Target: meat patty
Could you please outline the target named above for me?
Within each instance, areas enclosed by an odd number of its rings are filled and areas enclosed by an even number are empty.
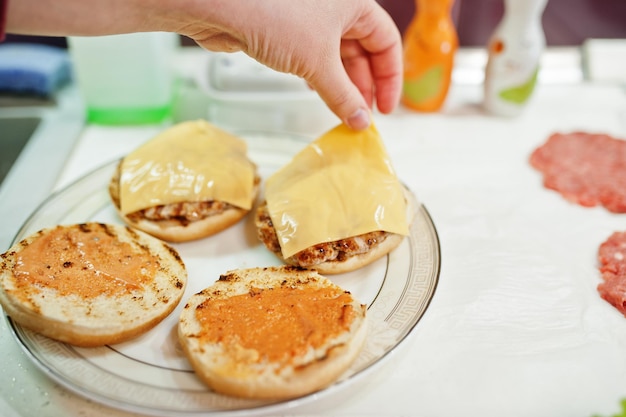
[[[626,141],[614,138],[605,134],[593,134],[581,132],[574,132],[567,134],[557,133],[550,136],[546,143],[536,149],[530,156],[530,164],[543,174],[543,183],[546,188],[557,191],[566,199],[582,206],[589,207],[601,205],[611,212],[618,213],[626,213]]]
[[[191,202],[183,202],[154,206],[131,213],[126,216],[131,220],[135,221],[146,219],[151,221],[176,220],[183,225],[215,215],[222,213],[227,210],[236,207],[228,203],[214,200]],[[109,192],[114,204],[119,208],[120,206],[120,178],[121,162],[117,168],[109,185]],[[255,184],[259,184],[260,178],[255,178]]]
[[[615,232],[604,242],[600,245],[598,253],[599,269],[602,275],[603,281],[597,288],[601,297],[610,303],[622,313],[626,316],[626,232]]]
[[[305,268],[310,268],[322,263],[332,261],[343,261],[348,258],[357,255],[366,253],[375,246],[383,242],[391,233],[381,231],[376,231],[330,242],[321,243],[305,249],[284,260],[288,263],[298,265]],[[258,236],[268,249],[282,257],[281,253],[281,249],[275,229],[268,211],[266,201],[257,209],[256,222]]]

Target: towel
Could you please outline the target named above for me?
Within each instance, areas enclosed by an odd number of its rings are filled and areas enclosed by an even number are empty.
[[[50,96],[60,87],[71,79],[71,62],[67,49],[41,44],[18,43],[0,44],[0,91],[41,96],[46,97]]]

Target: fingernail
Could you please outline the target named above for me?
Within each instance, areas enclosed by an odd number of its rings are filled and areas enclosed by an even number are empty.
[[[349,117],[346,124],[350,127],[355,130],[362,130],[367,128],[370,124],[370,120],[369,113],[363,109],[359,109]]]

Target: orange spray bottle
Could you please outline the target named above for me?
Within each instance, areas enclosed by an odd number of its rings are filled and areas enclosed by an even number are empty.
[[[416,13],[405,32],[403,41],[404,45],[404,80],[402,96],[402,103],[410,109],[425,112],[434,112],[439,110],[444,103],[448,92],[451,80],[455,54],[458,48],[458,35],[451,17],[451,9],[455,0],[416,0]]]

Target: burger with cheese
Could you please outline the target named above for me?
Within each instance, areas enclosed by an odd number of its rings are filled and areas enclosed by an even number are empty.
[[[269,177],[265,184],[265,201],[258,207],[255,220],[259,239],[274,253],[288,264],[316,270],[324,274],[331,274],[347,272],[363,267],[384,256],[397,247],[408,233],[414,214],[414,197],[398,180],[379,134],[374,125],[363,131],[354,131],[344,125],[339,125],[311,143],[294,157],[291,162]]]
[[[247,156],[247,145],[243,140],[202,120],[179,123],[169,128],[135,150],[122,159],[109,185],[109,194],[121,218],[129,225],[166,241],[179,242],[194,240],[212,235],[227,228],[242,219],[251,209],[257,196],[260,182],[256,166]]]

